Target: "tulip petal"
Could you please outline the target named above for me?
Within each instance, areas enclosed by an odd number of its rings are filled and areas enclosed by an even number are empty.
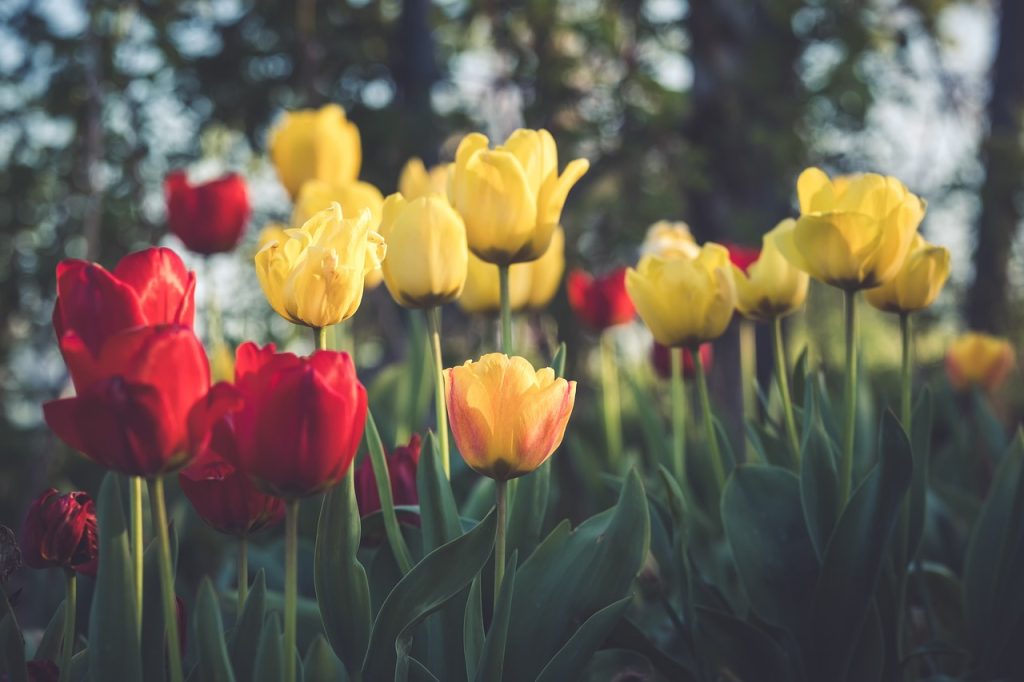
[[[74,331],[92,354],[98,354],[104,340],[118,331],[146,323],[146,315],[133,287],[98,265],[78,260],[63,260],[57,266],[57,301],[54,312],[55,328],[60,339],[67,331]]]
[[[801,215],[812,213],[832,210],[836,201],[836,194],[827,174],[818,168],[812,167],[803,171],[797,179],[797,190]]]
[[[117,265],[113,274],[135,290],[147,324],[180,324],[192,327],[194,323],[194,307],[195,273],[187,270],[180,257],[171,249],[161,247],[147,249],[127,255]]]

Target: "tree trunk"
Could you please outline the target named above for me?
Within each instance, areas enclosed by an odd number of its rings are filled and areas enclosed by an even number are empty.
[[[438,77],[430,15],[431,4],[429,0],[403,0],[397,36],[397,62],[395,70],[396,82],[400,104],[404,111],[405,143],[404,147],[411,155],[418,156],[429,166],[438,162],[437,128],[431,102],[431,90]]]

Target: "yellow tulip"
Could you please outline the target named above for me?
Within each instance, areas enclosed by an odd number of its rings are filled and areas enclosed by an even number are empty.
[[[385,244],[381,235],[371,229],[371,212],[365,208],[356,218],[344,219],[340,205],[334,204],[316,214],[300,228],[287,229],[283,240],[270,240],[255,256],[257,275],[266,298],[276,312],[293,323],[319,328],[339,323],[353,315],[362,301],[365,274],[380,267],[385,255]]]
[[[976,385],[988,391],[994,391],[1000,386],[1015,366],[1016,362],[1014,349],[1007,339],[978,332],[969,332],[955,339],[948,347],[945,360],[947,375],[953,387],[962,390]]]
[[[383,218],[380,231],[388,246],[388,254],[382,265],[383,276],[389,292],[400,305],[409,308],[429,308],[452,301],[460,295],[466,280],[468,256],[465,227],[461,218],[441,196],[431,195],[408,201],[400,194],[389,195],[384,203]]]
[[[809,168],[800,175],[797,185],[801,214],[794,229],[778,242],[779,249],[792,264],[824,283],[849,291],[878,287],[894,278],[901,267],[926,210],[926,203],[911,192],[896,178],[872,174],[836,178],[833,182],[821,169]]]
[[[257,239],[257,251],[261,250],[265,246],[272,241],[282,242],[287,238],[286,231],[289,226],[276,222],[269,222],[260,232]]]
[[[569,163],[562,174],[558,175],[557,147],[548,131],[518,129],[503,144],[492,150],[487,137],[478,133],[469,134],[461,141],[449,173],[447,191],[449,200],[465,221],[469,247],[480,259],[500,265],[536,260],[544,253],[559,222],[563,206],[570,190],[590,166],[586,159],[577,159]]]
[[[553,234],[547,251],[537,260],[527,263],[512,266],[512,270],[522,267],[529,270],[530,292],[525,305],[528,309],[539,310],[545,308],[557,292],[565,270],[565,231],[559,226]]]
[[[777,244],[780,235],[795,228],[795,220],[789,219],[781,222],[762,238],[762,248],[758,258],[745,272],[736,266],[732,266],[737,298],[737,308],[744,317],[757,321],[767,321],[790,314],[802,306],[806,299],[809,282],[809,276],[789,263],[779,250]]]
[[[736,297],[728,251],[724,246],[707,242],[693,260],[680,258],[666,259],[655,256],[644,256],[636,269],[630,268],[626,276],[626,289],[639,315],[659,343],[666,346],[695,348],[722,335],[730,322],[736,305]]]
[[[271,133],[269,141],[269,152],[281,182],[294,200],[306,180],[318,179],[337,184],[345,184],[355,181],[359,174],[362,158],[360,136],[357,126],[346,119],[344,108],[331,104],[317,109],[309,109],[287,112]]]
[[[481,474],[503,482],[529,473],[543,464],[553,453],[561,442],[574,405],[576,382],[558,378],[550,367],[537,370],[524,358],[495,353],[444,371],[446,402],[453,435],[461,455],[470,467]]]
[[[380,191],[370,183],[360,181],[338,184],[316,179],[312,179],[303,184],[296,199],[291,221],[292,227],[300,227],[315,214],[327,208],[333,203],[338,203],[345,215],[352,216],[358,215],[365,208],[371,212],[371,229],[376,230],[380,224],[384,199]]]
[[[492,314],[500,312],[500,290],[498,266],[481,260],[470,251],[468,255],[466,282],[457,303],[462,310],[471,314]],[[510,311],[516,312],[525,308],[531,296],[531,281],[530,264],[520,264],[510,266],[509,282]]]
[[[930,244],[917,233],[901,269],[896,276],[886,284],[866,291],[865,297],[869,304],[883,311],[898,313],[908,313],[918,311],[928,307],[934,302],[950,274],[950,253],[948,249]]]
[[[421,159],[415,157],[408,160],[401,171],[398,185],[399,193],[409,201],[432,194],[446,195],[449,164],[440,164],[427,169]]]
[[[700,247],[693,237],[689,227],[685,222],[661,220],[651,225],[648,229],[640,250],[641,256],[652,255],[667,259],[672,258],[696,258],[700,251]]]

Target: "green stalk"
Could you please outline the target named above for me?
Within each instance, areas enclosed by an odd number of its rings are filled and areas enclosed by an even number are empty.
[[[724,466],[715,430],[704,366],[698,347],[691,349],[697,373],[699,395],[701,403],[702,413],[707,438],[712,457],[712,464],[719,495],[724,487],[725,479]]]
[[[433,361],[435,393],[436,430],[441,454],[442,466],[445,476],[450,479],[449,438],[444,388],[443,365],[441,349],[441,308],[435,306],[425,311],[430,339]]]
[[[795,468],[799,466],[800,452],[800,446],[795,421],[789,385],[789,373],[785,350],[781,316],[776,316],[773,321],[774,331],[773,337],[776,368],[776,377],[784,411],[785,426],[792,456],[791,460]]]
[[[509,279],[510,265],[498,265],[500,298],[501,308],[501,336],[502,346],[500,350],[507,355],[511,354],[512,339],[511,320]]]
[[[838,500],[840,509],[844,508],[849,497],[852,484],[852,475],[856,421],[857,377],[856,344],[857,331],[856,308],[856,291],[844,291],[846,363],[845,415],[843,449],[840,463]]]
[[[248,587],[248,566],[247,535],[243,534],[239,539],[238,544],[237,579],[237,612],[240,618],[247,599]]]
[[[144,559],[143,496],[143,477],[130,477],[131,537],[134,583],[136,602],[136,622],[141,636],[143,601]]]
[[[906,625],[907,591],[910,557],[909,547],[910,521],[909,496],[904,498],[901,507],[899,525],[899,581],[897,623],[897,651],[902,656],[905,648],[906,638]],[[912,362],[911,329],[909,313],[903,312],[900,316],[901,348],[901,421],[909,439],[911,435],[911,425],[912,413],[911,396]]]
[[[285,558],[284,631],[285,682],[296,682],[295,654],[296,650],[297,578],[298,531],[299,501],[296,499],[286,500],[286,535]]]
[[[184,682],[181,654],[177,622],[177,611],[175,599],[174,584],[175,579],[172,561],[164,488],[163,477],[159,476],[151,480],[151,492],[155,529],[158,536],[164,622],[171,682]]]
[[[671,364],[671,394],[673,438],[673,472],[683,491],[686,492],[686,462],[685,458],[686,438],[685,434],[686,422],[686,396],[683,378],[683,348],[670,348]]]
[[[912,407],[912,337],[911,321],[909,313],[900,313],[900,322],[902,357],[901,372],[901,418],[905,430],[909,438],[911,433]]]
[[[756,330],[755,324],[751,321],[746,319],[741,319],[739,325],[739,335],[741,374],[743,379],[742,392],[742,399],[743,415],[745,420],[755,420],[757,407],[756,389],[757,383]]]
[[[315,342],[315,350],[328,350],[328,327],[321,327],[319,328],[314,328]]]
[[[62,641],[59,670],[59,682],[70,682],[71,676],[72,661],[76,631],[75,626],[77,599],[77,584],[75,571],[71,569],[65,569],[65,585],[66,593]]]
[[[606,330],[600,336],[600,351],[602,386],[602,401],[606,443],[610,462],[616,465],[621,458],[622,452],[622,432],[619,384],[619,379],[613,339]]]
[[[507,496],[507,480],[495,480],[497,520],[495,543],[495,568],[494,591],[494,604],[498,603],[505,567],[506,545],[506,518]]]

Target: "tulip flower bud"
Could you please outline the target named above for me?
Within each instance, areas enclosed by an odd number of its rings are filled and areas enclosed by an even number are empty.
[[[382,265],[385,283],[394,300],[406,308],[430,308],[455,300],[462,292],[467,277],[468,255],[465,227],[461,218],[441,196],[430,196],[408,201],[399,193],[388,196],[384,206],[381,232],[388,246],[388,256]]]
[[[371,212],[370,229],[378,230],[380,224],[384,199],[380,191],[370,183],[359,181],[342,184],[337,184],[317,179],[310,179],[302,185],[293,209],[291,223],[292,227],[300,228],[315,215],[337,203],[345,216],[358,216],[365,209]]]
[[[700,254],[700,248],[693,237],[688,225],[680,221],[674,222],[662,220],[655,223],[649,227],[640,250],[641,256],[653,255],[664,259],[679,258],[694,259]]]
[[[61,567],[92,576],[96,574],[98,554],[96,513],[94,503],[90,496],[83,492],[73,492],[62,495],[54,488],[47,490],[30,506],[21,535],[20,546],[23,560],[26,565],[37,569]]]
[[[285,509],[282,500],[259,492],[248,478],[209,446],[197,456],[192,463],[179,474],[179,482],[183,492],[204,521],[219,532],[236,536],[243,536],[277,524],[284,518]],[[231,447],[237,448],[229,425],[223,425],[219,438],[232,438]]]
[[[439,195],[446,199],[449,164],[440,164],[429,169],[426,169],[421,159],[415,157],[408,160],[401,171],[398,186],[400,194],[408,201],[431,195]]]
[[[625,284],[626,268],[618,268],[610,273],[596,278],[581,270],[575,270],[569,274],[567,285],[568,301],[575,314],[593,330],[600,331],[610,327],[631,322],[635,315],[635,309],[626,290]]]
[[[421,440],[419,434],[413,434],[408,444],[394,449],[387,458],[388,470],[394,505],[418,505],[418,495],[416,477],[421,450]],[[381,504],[371,459],[367,456],[354,473],[355,490],[360,516],[364,517],[381,509]],[[418,518],[414,515],[408,515],[407,521],[418,525]]]
[[[916,234],[904,263],[897,275],[885,285],[865,291],[865,299],[874,307],[887,312],[902,313],[909,313],[921,310],[931,305],[938,296],[950,273],[950,253],[948,249],[930,244]]]
[[[665,379],[670,379],[672,374],[671,357],[672,349],[654,341],[651,348],[651,361],[658,375]],[[684,380],[692,380],[696,375],[696,368],[692,351],[686,347],[682,349],[683,357],[682,372]],[[700,358],[707,372],[711,370],[714,355],[712,343],[704,343],[699,348]]]
[[[1015,353],[1013,347],[1007,339],[978,332],[969,332],[952,341],[947,350],[945,361],[947,375],[954,388],[961,390],[973,387],[979,387],[990,392],[999,388],[1016,365]]]
[[[733,260],[733,275],[737,296],[737,308],[744,317],[757,321],[767,321],[790,314],[800,308],[806,300],[810,276],[792,265],[778,249],[777,242],[781,233],[793,230],[796,221],[790,219],[781,222],[763,237],[761,254],[747,264],[745,268],[738,267]]]
[[[758,260],[761,254],[760,250],[734,243],[727,243],[723,245],[728,249],[730,263],[744,273],[746,273],[750,267]]]
[[[344,108],[331,104],[316,110],[311,109],[287,112],[271,133],[269,141],[269,152],[281,182],[293,199],[297,197],[306,180],[316,179],[342,185],[355,181],[359,174],[362,158],[360,135],[357,127],[347,119]]]
[[[447,409],[454,439],[462,456],[469,466],[481,474],[497,480],[509,480],[532,472],[544,463],[561,443],[575,400],[576,382],[555,377],[554,369],[546,368],[537,371],[526,359],[495,353],[444,371]]]
[[[250,207],[246,183],[240,175],[233,174],[199,185],[190,184],[185,173],[179,170],[167,175],[164,185],[169,228],[191,251],[205,255],[228,252],[235,248],[243,235],[250,213]]]

